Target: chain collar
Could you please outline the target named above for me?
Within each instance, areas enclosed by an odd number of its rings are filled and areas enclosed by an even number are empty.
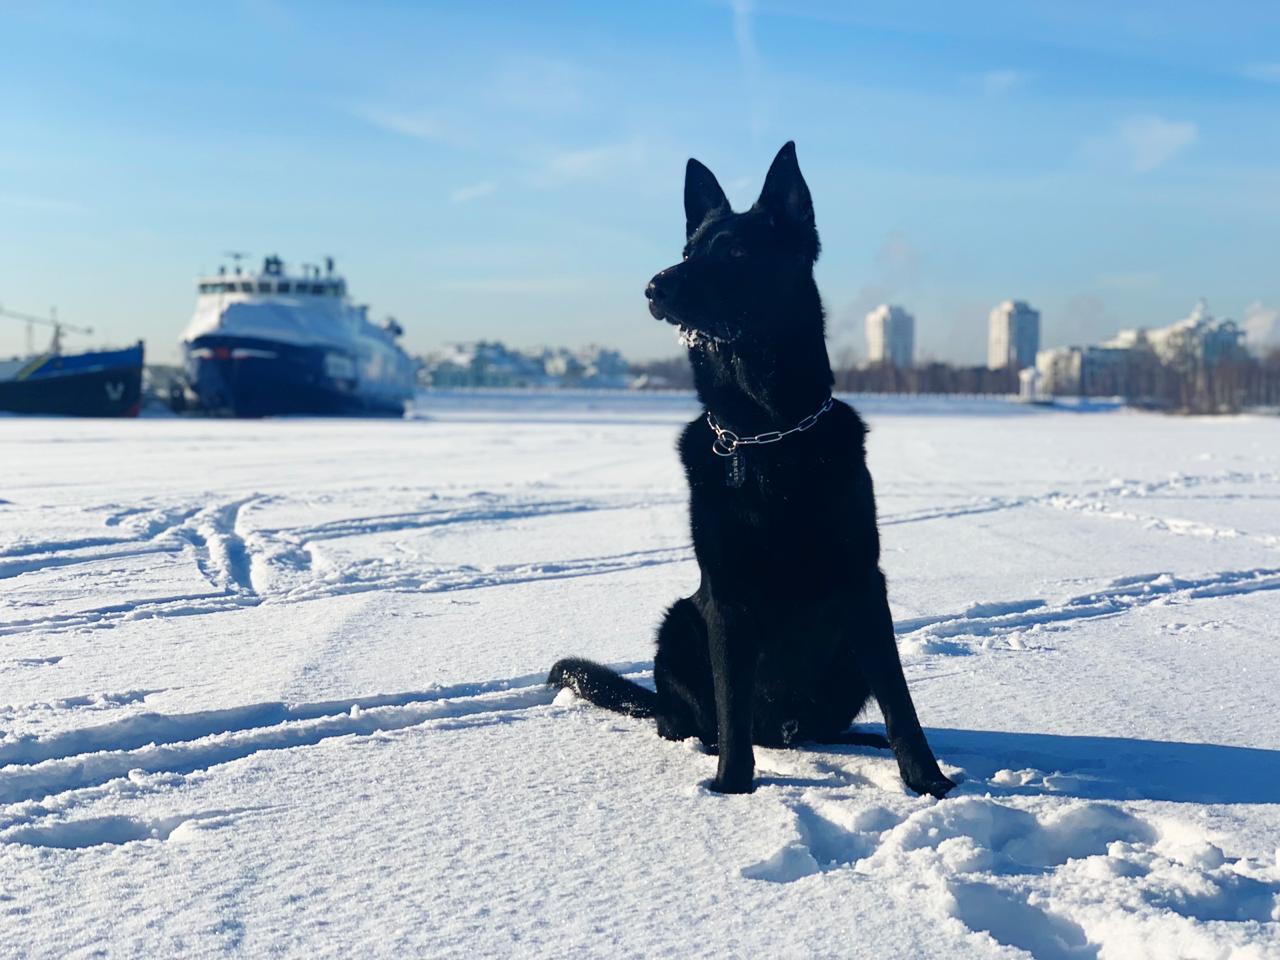
[[[821,416],[832,407],[835,399],[830,395],[816,412],[805,417],[796,426],[784,431],[770,431],[754,436],[742,437],[720,425],[708,409],[706,419],[715,436],[712,447],[714,454],[723,457],[732,457],[740,446],[768,444],[777,442],[790,435],[806,431],[813,427]]]

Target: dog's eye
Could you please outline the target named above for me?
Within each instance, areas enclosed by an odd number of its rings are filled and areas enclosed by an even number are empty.
[[[734,245],[729,248],[728,254],[731,258],[738,259],[746,256],[746,252],[740,245]]]

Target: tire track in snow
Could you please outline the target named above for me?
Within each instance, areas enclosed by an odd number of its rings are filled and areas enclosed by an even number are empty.
[[[420,575],[401,572],[307,584],[277,596],[263,596],[252,591],[251,587],[237,590],[230,584],[219,593],[191,594],[142,601],[113,604],[77,612],[0,623],[0,636],[36,631],[51,633],[80,628],[107,628],[126,621],[154,618],[173,618],[204,615],[263,605],[286,605],[374,591],[437,593],[489,588],[539,581],[607,575],[656,566],[692,561],[692,548],[683,546],[560,561],[502,565],[487,569],[455,566]]]
[[[25,557],[7,560],[0,560],[0,580],[16,577],[26,573],[38,572],[55,568],[79,565],[109,560],[124,559],[162,553],[179,553],[181,548],[174,546],[152,546],[141,545],[117,550],[104,550],[84,555],[62,555],[37,552]],[[111,541],[117,544],[124,541]]]
[[[1270,534],[1255,534],[1229,527],[1219,527],[1198,521],[1166,516],[1156,516],[1123,509],[1101,500],[1089,500],[1066,496],[1046,498],[1045,505],[1062,511],[1078,513],[1082,515],[1135,523],[1147,530],[1157,531],[1179,536],[1187,536],[1210,540],[1226,539],[1251,541],[1272,549],[1280,549],[1280,535]]]
[[[181,551],[182,542],[170,536],[201,510],[199,506],[186,504],[178,507],[133,507],[111,513],[102,521],[109,527],[119,526],[132,532],[131,536],[44,540],[20,540],[0,550],[0,580],[47,569],[155,554],[171,554]],[[104,508],[86,508],[86,512],[98,512]]]
[[[82,709],[87,708],[97,710],[113,708],[143,702],[149,696],[164,692],[169,688],[155,688],[86,694],[24,704],[6,705],[0,706],[0,717],[11,717],[17,714],[41,710],[50,710],[54,711]]]
[[[1104,487],[1078,493],[1053,492],[1034,499],[1037,504],[1061,511],[1139,524],[1147,530],[1211,540],[1226,539],[1248,540],[1272,549],[1280,548],[1280,536],[1272,534],[1258,534],[1170,516],[1145,515],[1119,505],[1151,500],[1174,504],[1186,498],[1174,495],[1202,487],[1216,487],[1226,484],[1275,485],[1280,481],[1280,474],[1262,471],[1256,472],[1226,471],[1218,474],[1192,475],[1177,473],[1158,481],[1116,479]],[[1224,499],[1219,493],[1213,499]]]
[[[1119,578],[1106,587],[1053,604],[1041,599],[977,604],[957,614],[906,619],[895,622],[895,631],[902,642],[914,645],[923,653],[970,652],[947,648],[945,641],[960,637],[989,637],[1059,622],[1114,616],[1132,610],[1152,605],[1249,594],[1280,589],[1280,568],[1255,568],[1236,571],[1224,571],[1197,577],[1177,577],[1167,571]],[[933,641],[943,641],[941,647]]]
[[[1005,498],[989,497],[977,502],[952,506],[925,507],[918,510],[883,515],[877,520],[880,527],[922,522],[939,519],[950,519],[977,514],[1009,510],[1024,506],[1035,501],[1034,497],[1019,497]]]
[[[1170,491],[1225,484],[1274,484],[1280,481],[1280,475],[1267,472],[1252,473],[1229,471],[1219,474],[1193,475],[1176,474],[1158,481],[1115,480],[1104,486],[1072,493],[1053,491],[1036,495],[1001,497],[990,496],[952,506],[939,506],[882,515],[878,520],[881,527],[937,520],[951,519],[978,514],[1005,511],[1027,506],[1041,506],[1145,523],[1149,529],[1167,530],[1172,533],[1208,537],[1253,536],[1232,530],[1219,530],[1203,524],[1171,518],[1145,517],[1118,509],[1109,502],[1115,499],[1139,500],[1149,498],[1155,499]],[[1280,546],[1280,537],[1264,535],[1254,537],[1269,546]]]
[[[211,810],[159,818],[141,818],[119,815],[60,821],[37,826],[15,826],[0,831],[0,843],[11,843],[36,847],[71,850],[107,845],[117,845],[148,840],[161,841],[184,838],[194,832],[225,827],[246,814],[270,810],[270,807],[245,807],[220,810]]]
[[[217,593],[184,594],[141,601],[126,601],[69,613],[0,622],[0,636],[14,635],[33,631],[50,634],[76,629],[108,628],[124,621],[153,618],[170,618],[212,614],[260,604],[263,598],[233,596]]]
[[[512,585],[536,581],[606,575],[649,567],[693,561],[691,546],[678,546],[631,551],[621,554],[499,565],[487,569],[470,566],[454,566],[430,570],[422,574],[397,572],[381,576],[377,571],[378,562],[373,560],[374,576],[362,578],[358,569],[349,579],[303,585],[271,602],[299,602],[373,590],[432,593],[446,592]]]
[[[256,596],[252,578],[252,562],[244,537],[239,530],[241,513],[247,506],[265,499],[260,494],[208,507],[198,512],[187,522],[174,530],[175,534],[189,543],[195,552],[195,561],[202,574],[213,585],[232,595]]]
[[[660,505],[683,503],[679,498],[667,500],[650,498],[619,502],[584,500],[505,501],[487,495],[480,504],[352,518],[343,518],[307,527],[264,529],[257,532],[267,536],[279,536],[297,543],[420,529],[459,524],[502,523],[528,518],[601,511],[635,509]]]
[[[102,625],[137,616],[156,615],[161,609],[173,613],[210,612],[245,605],[239,598],[254,596],[249,553],[237,529],[242,509],[250,503],[264,502],[271,498],[257,494],[237,500],[200,507],[185,505],[175,508],[131,508],[106,518],[109,526],[129,526],[137,535],[133,538],[88,538],[83,540],[29,543],[0,554],[0,579],[57,568],[120,559],[154,556],[169,562],[175,557],[190,556],[201,573],[219,592],[189,594],[110,604],[66,614],[0,622],[0,637],[36,628],[53,630]],[[217,597],[231,598],[231,602],[218,602]],[[5,555],[19,559],[3,560]]]
[[[123,777],[158,773],[185,774],[267,751],[314,745],[335,737],[389,732],[434,721],[454,722],[479,715],[508,714],[550,704],[558,692],[545,686],[545,671],[514,678],[450,685],[429,690],[293,704],[276,701],[183,714],[146,713],[105,724],[43,737],[22,737],[0,745],[0,805],[19,804],[61,793],[98,786]],[[614,664],[620,672],[631,673],[652,668],[649,662]]]
[[[0,622],[0,637],[35,630],[53,632],[83,628],[101,628],[132,619],[169,618],[224,612],[265,603],[291,603],[374,590],[443,592],[544,579],[597,575],[687,559],[689,548],[552,562],[499,566],[489,569],[458,567],[417,572],[345,570],[336,575],[315,575],[312,542],[438,526],[494,523],[579,512],[635,509],[683,501],[646,498],[619,500],[506,500],[487,493],[466,497],[464,503],[418,511],[335,520],[328,523],[294,528],[252,528],[244,515],[254,507],[280,498],[261,494],[200,506],[126,508],[108,517],[107,525],[131,527],[137,538],[103,538],[23,544],[0,553],[0,578],[64,566],[137,556],[188,557],[215,590],[107,604],[85,610]],[[294,579],[280,593],[270,590],[278,572]],[[308,577],[301,585],[295,581],[299,573]]]

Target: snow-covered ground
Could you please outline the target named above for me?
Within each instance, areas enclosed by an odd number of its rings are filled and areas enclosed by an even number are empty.
[[[1280,656],[1280,421],[1258,418],[1191,420],[1117,412],[1055,412],[990,401],[865,401],[891,594],[906,670],[933,747],[960,787],[941,803],[906,793],[887,754],[861,749],[758,750],[759,789],[751,796],[719,797],[706,789],[715,761],[693,745],[660,741],[649,723],[607,714],[542,687],[546,668],[561,654],[588,654],[644,678],[663,606],[696,586],[673,438],[694,405],[682,396],[433,396],[406,422],[0,419],[0,954],[7,956],[598,956],[1214,958],[1280,957]]]

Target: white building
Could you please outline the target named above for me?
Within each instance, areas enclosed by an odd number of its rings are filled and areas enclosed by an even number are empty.
[[[1129,349],[1108,345],[1098,346],[1090,345],[1083,347],[1058,347],[1041,350],[1036,355],[1036,367],[1042,394],[1058,396],[1112,396],[1123,395],[1127,392]]]
[[[1130,385],[1131,365],[1145,355],[1171,369],[1186,372],[1245,357],[1243,334],[1233,320],[1213,318],[1205,302],[1200,300],[1189,317],[1162,328],[1123,330],[1115,337],[1101,344],[1081,347],[1056,347],[1039,351],[1035,361],[1043,392],[1053,395],[1127,395]]]
[[[1125,330],[1102,346],[1124,349],[1146,348],[1152,350],[1162,363],[1180,369],[1189,369],[1199,366],[1213,366],[1224,360],[1238,359],[1244,355],[1243,333],[1235,322],[1229,319],[1213,317],[1206,302],[1201,298],[1188,317],[1163,328]]]
[[[882,304],[866,315],[866,331],[870,364],[890,363],[899,368],[910,368],[914,362],[914,317],[901,307]]]
[[[1019,370],[1035,364],[1040,342],[1040,313],[1022,301],[1006,300],[993,309],[989,316],[988,357],[988,368],[992,370],[1013,367]]]
[[[527,388],[578,387],[601,389],[621,389],[630,387],[633,379],[629,364],[618,351],[595,345],[573,350],[561,347],[527,351],[509,348],[498,341],[478,341],[452,345],[444,351],[425,358],[423,369],[426,382],[435,387]]]

